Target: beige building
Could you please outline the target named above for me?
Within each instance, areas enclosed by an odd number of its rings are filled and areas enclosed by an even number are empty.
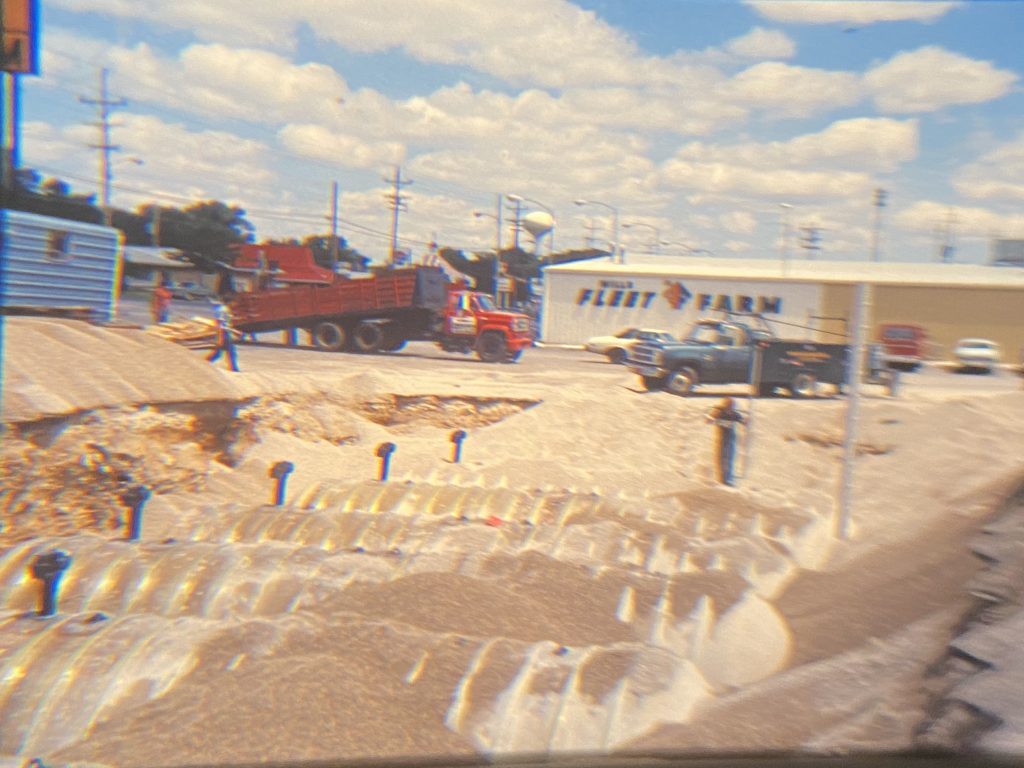
[[[634,254],[627,264],[613,264],[604,258],[545,268],[542,340],[552,343],[581,344],[588,336],[612,333],[629,326],[661,328],[678,334],[698,317],[718,309],[761,312],[776,323],[779,334],[799,338],[835,339],[834,333],[846,333],[857,283],[868,285],[870,338],[875,338],[880,324],[893,322],[921,324],[944,357],[960,337],[988,338],[1002,345],[1004,362],[1016,362],[1024,345],[1024,269],[984,265],[709,258],[671,258]]]

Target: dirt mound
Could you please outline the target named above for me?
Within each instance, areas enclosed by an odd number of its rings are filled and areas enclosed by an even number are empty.
[[[189,350],[139,330],[105,328],[82,322],[26,317],[4,318],[3,417],[4,422],[22,422],[103,407],[148,403],[197,402],[238,398],[238,392],[226,375]]]

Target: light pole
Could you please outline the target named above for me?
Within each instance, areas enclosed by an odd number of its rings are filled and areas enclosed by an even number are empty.
[[[786,203],[780,203],[780,259],[784,267],[787,265],[788,255],[788,212],[794,207],[790,204]]]
[[[552,209],[539,201],[523,196],[515,194],[507,194],[505,198],[517,204],[517,217],[519,210],[518,205],[526,201],[542,209],[551,216],[552,222],[551,228],[547,234],[549,238],[548,244],[549,248],[549,253],[553,251],[554,234],[555,226],[555,216]]]
[[[638,227],[644,227],[653,231],[655,237],[652,243],[652,247],[653,253],[657,254],[661,239],[660,231],[656,226],[641,222],[622,223],[623,230]]]
[[[617,208],[604,202],[582,199],[578,199],[573,202],[579,206],[590,205],[594,205],[606,208],[612,212],[612,248],[611,259],[613,263],[617,260],[621,263],[625,263],[619,248],[619,212]]]
[[[879,255],[881,216],[881,210],[886,204],[887,191],[881,188],[877,188],[874,192],[873,204],[875,208],[875,213],[872,244],[872,261],[879,261]]]
[[[502,234],[501,229],[501,220],[500,216],[480,211],[474,211],[473,214],[475,218],[479,219],[484,217],[494,219],[496,223],[495,255],[493,273],[493,293],[496,304],[498,299],[498,283],[500,270],[499,267],[500,263],[501,239]]]

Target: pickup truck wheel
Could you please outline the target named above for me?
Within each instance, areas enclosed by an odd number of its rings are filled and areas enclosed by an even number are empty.
[[[662,378],[651,376],[641,376],[641,382],[645,390],[650,391],[658,391],[664,388],[665,380]]]
[[[503,334],[495,331],[488,331],[481,335],[476,345],[476,351],[480,360],[491,363],[500,362],[506,358],[508,354],[506,340]]]
[[[667,386],[670,392],[679,395],[689,395],[698,384],[698,377],[696,371],[688,367],[669,375],[667,382]]]
[[[790,388],[794,396],[803,398],[816,396],[817,392],[817,380],[812,374],[806,373],[799,373],[794,377]]]
[[[315,326],[312,332],[313,340],[317,348],[327,351],[338,352],[345,346],[347,335],[343,327],[337,323],[324,321]]]
[[[621,364],[625,357],[625,351],[620,348],[616,348],[609,351],[606,356],[611,364]]]
[[[356,329],[354,335],[354,345],[356,350],[361,353],[369,354],[378,352],[384,344],[384,332],[379,324],[375,323],[361,323]]]

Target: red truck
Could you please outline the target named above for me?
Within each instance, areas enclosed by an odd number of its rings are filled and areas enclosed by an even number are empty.
[[[928,355],[930,344],[925,329],[918,325],[901,323],[885,323],[880,326],[878,341],[882,344],[884,357],[887,365],[891,368],[913,371],[917,370]]]
[[[464,285],[452,283],[441,269],[425,265],[391,269],[378,269],[349,277],[337,275],[329,285],[290,285],[234,294],[228,302],[235,327],[243,333],[303,330],[309,333],[313,344],[323,350],[368,353],[398,351],[410,340],[433,340],[447,352],[476,353],[483,362],[515,362],[532,341],[528,316],[497,309],[488,295],[466,290]]]

